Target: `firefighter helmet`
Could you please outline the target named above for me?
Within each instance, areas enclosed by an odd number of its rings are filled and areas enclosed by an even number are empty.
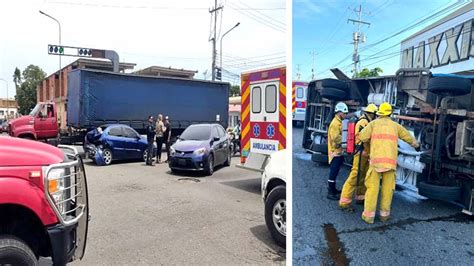
[[[374,104],[369,104],[364,110],[365,112],[370,113],[374,113],[374,114],[378,111],[378,107]]]
[[[389,103],[385,102],[381,104],[376,114],[380,116],[389,116],[392,112],[392,107]]]
[[[348,107],[345,103],[341,102],[340,102],[336,104],[335,109],[335,113],[341,112],[344,113],[348,113]]]

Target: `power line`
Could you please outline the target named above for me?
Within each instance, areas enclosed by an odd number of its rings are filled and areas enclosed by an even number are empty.
[[[411,24],[407,26],[406,26],[394,34],[391,34],[391,35],[380,40],[373,44],[364,47],[360,49],[361,52],[369,49],[386,41],[387,40],[399,35],[408,30],[409,30],[426,22],[441,16],[451,11],[452,9],[457,8],[457,6],[460,2],[456,2],[456,3],[450,5],[446,7],[445,7],[433,14],[432,15],[433,11],[430,12],[414,20],[415,24]],[[337,66],[345,61],[350,58],[352,54],[349,54],[337,63],[333,65],[333,66],[323,70],[323,71],[317,73],[318,76],[318,74],[326,72],[332,68]],[[416,21],[420,19],[422,19],[420,21],[416,22]],[[462,4],[466,4],[462,2],[460,3]],[[435,9],[436,10],[440,8]]]
[[[285,33],[285,31],[282,27],[271,22],[269,22],[257,16],[252,13],[248,13],[244,12],[240,9],[234,5],[230,3],[228,3],[228,6],[232,9],[253,20],[261,24],[280,32]]]
[[[280,24],[281,27],[285,27],[286,25],[285,23],[275,19],[276,18],[274,18],[263,13],[258,10],[254,9],[248,5],[240,1],[239,2],[240,4],[248,8],[249,8],[248,12],[252,11],[250,12],[256,13],[256,14],[268,19],[269,21],[274,23],[275,24]],[[239,5],[238,7],[240,7]]]

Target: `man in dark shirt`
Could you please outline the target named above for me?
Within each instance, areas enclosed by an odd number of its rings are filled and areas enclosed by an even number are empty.
[[[170,147],[171,143],[170,139],[171,135],[171,125],[169,121],[169,117],[167,116],[166,115],[164,124],[166,131],[165,129],[163,138],[166,146],[167,157],[166,162],[170,161],[169,160],[170,154]]]
[[[150,165],[151,166],[153,165],[152,161],[153,157],[153,150],[155,135],[155,125],[153,116],[150,115],[148,118],[148,123],[146,127],[146,131],[147,137],[148,146],[147,148],[148,154],[146,160],[146,165]]]

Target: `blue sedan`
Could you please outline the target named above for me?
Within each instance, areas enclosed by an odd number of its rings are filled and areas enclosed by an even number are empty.
[[[92,159],[95,157],[95,152],[97,148],[102,149],[104,161],[106,165],[110,165],[113,160],[122,160],[141,159],[146,161],[148,155],[147,148],[147,141],[145,137],[141,137],[134,129],[128,126],[120,124],[111,124],[109,125],[104,125],[88,132],[86,135],[84,145],[84,150],[87,156]]]
[[[205,171],[208,175],[212,175],[214,171],[214,167],[222,164],[229,167],[231,160],[230,141],[223,127],[218,124],[198,124],[187,127],[175,144],[171,147],[170,152],[169,166],[172,172],[179,170],[190,170]]]

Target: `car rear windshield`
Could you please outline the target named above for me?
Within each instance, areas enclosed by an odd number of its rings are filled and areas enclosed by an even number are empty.
[[[210,139],[211,131],[211,127],[209,126],[190,126],[181,134],[180,139],[183,140],[206,140]]]

